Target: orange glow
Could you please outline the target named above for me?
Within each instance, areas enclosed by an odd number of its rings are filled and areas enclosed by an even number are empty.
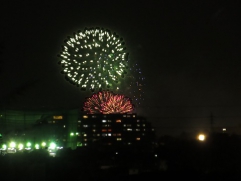
[[[53,116],[53,119],[59,119],[57,120],[62,119],[63,119],[63,116]]]

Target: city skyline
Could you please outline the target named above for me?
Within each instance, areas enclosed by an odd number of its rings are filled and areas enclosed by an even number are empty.
[[[88,27],[103,27],[118,33],[125,40],[131,62],[137,62],[145,77],[145,101],[136,111],[140,114],[146,116],[158,130],[165,129],[167,133],[175,133],[182,130],[210,126],[210,115],[213,114],[214,124],[223,125],[239,125],[241,116],[241,96],[240,91],[241,87],[240,62],[240,35],[239,2],[231,1],[223,3],[206,1],[185,3],[176,1],[168,2],[161,2],[137,3],[124,1],[113,3],[108,1],[91,3],[75,1],[71,3],[63,1],[57,3],[51,2],[40,2],[36,4],[30,2],[3,2],[4,9],[1,13],[1,31],[0,36],[1,48],[0,63],[1,103],[1,107],[48,107],[52,108],[61,107],[72,108],[81,107],[85,98],[90,96],[89,92],[84,92],[67,82],[60,73],[61,69],[58,64],[58,54],[66,36],[71,35],[74,31]]]

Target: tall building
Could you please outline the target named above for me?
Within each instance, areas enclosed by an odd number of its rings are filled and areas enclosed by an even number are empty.
[[[151,123],[147,121],[144,117],[137,116],[136,114],[84,114],[80,116],[78,121],[77,128],[78,135],[77,140],[77,146],[103,146],[105,145],[122,146],[132,145],[137,146],[151,146],[155,138],[155,132],[151,125]]]

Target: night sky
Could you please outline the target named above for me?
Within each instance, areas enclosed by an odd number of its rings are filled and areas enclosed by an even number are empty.
[[[146,79],[145,94],[145,103],[137,110],[138,114],[145,116],[151,121],[158,134],[179,134],[183,131],[204,131],[210,128],[211,113],[213,117],[214,126],[234,126],[241,129],[241,76],[240,65],[241,55],[240,51],[241,29],[241,7],[238,0],[233,0],[224,2],[218,1],[142,1],[69,1],[29,1],[11,2],[5,1],[1,3],[0,18],[0,99],[1,106],[19,108],[76,108],[81,106],[85,97],[91,93],[83,92],[77,87],[68,83],[60,72],[61,68],[58,64],[59,59],[57,56],[61,50],[61,46],[66,37],[86,27],[101,27],[109,29],[124,38],[130,59],[138,62]]]

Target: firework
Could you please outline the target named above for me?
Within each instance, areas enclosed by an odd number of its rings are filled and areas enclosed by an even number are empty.
[[[61,64],[63,68],[62,73],[65,74],[65,77],[68,81],[84,90],[103,90],[105,89],[114,90],[118,89],[120,85],[121,79],[123,79],[127,73],[128,69],[128,54],[124,45],[125,44],[122,38],[120,38],[117,34],[105,29],[101,28],[90,28],[76,33],[71,37],[66,40],[61,52],[59,56],[61,59],[59,63]]]
[[[144,93],[145,81],[145,77],[144,77],[142,72],[141,69],[137,63],[136,63],[131,66],[130,67],[130,72],[132,72],[132,74],[128,75],[128,85],[126,87],[128,88],[128,92],[124,94],[126,94],[130,97],[132,97],[132,100],[136,107],[140,106],[143,103],[144,99]]]
[[[107,91],[99,91],[99,92],[92,95],[91,97],[87,98],[84,104],[83,111],[88,113],[91,114],[99,114],[97,113],[106,114],[119,114],[128,113],[134,110],[134,106],[129,98],[123,95],[119,94],[114,94],[113,92]]]

